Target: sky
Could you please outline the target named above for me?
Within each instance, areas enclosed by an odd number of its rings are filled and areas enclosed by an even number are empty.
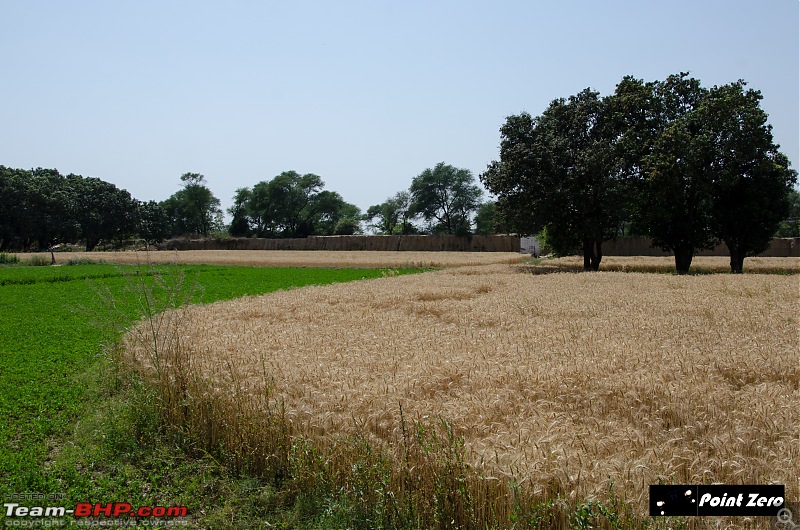
[[[180,189],[182,173],[199,172],[226,209],[236,191],[290,170],[320,175],[327,186],[364,210],[407,188],[415,176],[441,162],[470,170],[477,177],[499,153],[499,129],[507,116],[525,111],[538,116],[553,99],[569,96],[589,87],[609,95],[625,74],[651,82],[685,70],[709,87],[743,79],[763,94],[762,107],[770,116],[774,137],[797,170],[800,126],[800,3],[796,0],[693,0],[435,1],[164,1],[0,0],[0,165],[26,169],[41,167],[99,178],[123,188],[140,200],[163,200]]]

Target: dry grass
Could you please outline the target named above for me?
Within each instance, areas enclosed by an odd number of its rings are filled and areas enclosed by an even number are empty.
[[[102,260],[109,263],[128,264],[160,263],[167,264],[206,264],[287,267],[331,267],[374,268],[397,267],[448,267],[505,263],[516,263],[524,260],[525,256],[515,253],[449,252],[396,252],[374,251],[318,251],[203,250],[199,251],[101,252],[80,252],[56,253],[56,259],[59,264],[70,259]],[[18,254],[20,260],[24,260],[36,254]]]
[[[308,288],[191,308],[180,332],[184,359],[206,395],[235,396],[234,402],[284,403],[283,417],[291,429],[323,447],[335,448],[343,436],[360,436],[400,457],[404,438],[401,407],[407,421],[444,418],[465,441],[466,463],[492,483],[511,477],[544,496],[555,492],[574,499],[605,498],[612,483],[616,494],[645,514],[649,483],[786,483],[788,499],[798,498],[800,470],[800,397],[798,276],[734,275],[679,276],[613,272],[531,275],[519,267],[498,265],[453,269],[417,275]],[[143,360],[147,354],[132,345],[133,353]]]

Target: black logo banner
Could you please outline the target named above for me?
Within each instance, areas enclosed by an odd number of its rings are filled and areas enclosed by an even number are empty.
[[[650,485],[650,516],[755,516],[776,517],[785,506],[785,485]]]

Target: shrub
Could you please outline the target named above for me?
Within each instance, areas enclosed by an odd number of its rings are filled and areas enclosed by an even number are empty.
[[[29,258],[25,263],[26,265],[33,266],[47,266],[51,264],[51,260],[43,256],[38,255],[34,255]]]

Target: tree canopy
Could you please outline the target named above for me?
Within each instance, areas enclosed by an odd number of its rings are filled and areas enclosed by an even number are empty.
[[[468,233],[471,227],[471,217],[480,204],[482,190],[474,182],[474,178],[470,170],[457,168],[440,162],[433,168],[429,168],[413,179],[409,191],[412,200],[411,211],[421,216],[428,224],[430,232],[462,235]]]
[[[239,188],[234,197],[234,204],[228,211],[233,217],[231,230],[234,235],[255,235],[259,237],[271,237],[284,238],[356,233],[360,231],[361,212],[356,206],[348,203],[336,192],[324,190],[324,183],[318,175],[312,174],[302,175],[295,171],[285,171],[269,181],[262,181],[249,188]]]
[[[602,241],[615,237],[625,214],[627,188],[616,152],[616,141],[620,133],[614,117],[611,98],[601,98],[598,92],[587,89],[569,98],[554,100],[540,117],[533,118],[527,113],[508,117],[501,129],[500,160],[492,163],[480,178],[489,191],[499,197],[498,205],[520,232],[534,233],[546,228],[551,244],[560,253],[567,254],[579,248],[583,251],[585,269],[597,270],[602,258]]]
[[[411,195],[405,191],[401,191],[388,198],[382,203],[375,205],[369,207],[364,217],[364,219],[370,227],[380,234],[398,234],[402,235],[415,233],[418,231],[411,221],[414,216],[412,209]]]
[[[184,173],[180,178],[183,184],[183,188],[161,203],[161,206],[169,218],[171,227],[170,234],[175,235],[194,234],[206,236],[213,230],[222,228],[222,212],[220,208],[220,200],[216,198],[206,184],[205,177],[197,173]]]
[[[64,176],[54,169],[14,169],[0,166],[0,251],[9,248],[36,248],[43,249],[57,243],[84,240],[87,250],[91,250],[102,240],[109,241],[122,239],[136,233],[139,205],[128,192],[100,179],[71,174]]]

